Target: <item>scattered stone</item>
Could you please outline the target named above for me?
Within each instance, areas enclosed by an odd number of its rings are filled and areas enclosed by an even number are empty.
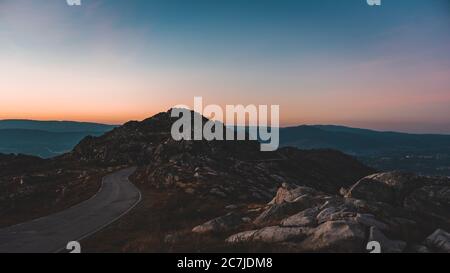
[[[262,208],[258,208],[248,209],[247,212],[250,213],[259,212],[265,208],[260,207]]]
[[[339,194],[343,196],[346,196],[348,194],[348,190],[342,187],[341,187],[339,191]]]

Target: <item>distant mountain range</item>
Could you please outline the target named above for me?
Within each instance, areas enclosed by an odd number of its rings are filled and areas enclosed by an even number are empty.
[[[361,156],[373,156],[384,155],[388,153],[409,152],[407,153],[428,152],[450,152],[450,135],[418,134],[413,134],[393,132],[383,132],[365,129],[345,127],[346,126],[324,125],[316,125],[310,126],[304,125],[302,126],[284,128],[280,129],[281,144],[284,146],[292,146],[304,149],[329,148],[339,150],[352,155]]]
[[[68,121],[45,121],[23,120],[0,120],[0,153],[8,154],[12,153],[17,154],[26,154],[38,156],[44,158],[52,157],[69,151],[86,136],[98,136],[103,134],[108,131],[112,130],[115,126],[95,123],[78,122]]]
[[[354,156],[370,166],[382,170],[392,170],[396,169],[425,174],[434,174],[450,176],[450,135],[424,134],[413,134],[394,132],[386,132],[332,125],[301,125],[303,126],[280,128],[280,145],[284,147],[289,146],[304,149],[335,149]],[[72,150],[81,140],[88,136],[100,136],[118,126],[95,123],[64,121],[5,120],[0,120],[0,154],[19,153],[33,155],[45,158],[53,157]]]
[[[303,126],[284,128],[280,129],[280,138],[281,146],[291,146],[303,149],[308,149],[327,148],[339,150],[345,153],[355,156],[361,161],[370,166],[376,169],[389,171],[394,170],[402,170],[427,175],[437,175],[450,176],[450,135],[420,134],[413,134],[393,132],[383,132],[371,130],[331,125],[315,125],[313,126]]]
[[[67,121],[40,121],[34,120],[12,119],[7,120],[0,120],[0,129],[19,129],[38,130],[52,132],[58,132],[62,133],[73,132],[98,132],[103,133],[113,129],[117,125],[111,125],[96,123],[85,122]]]

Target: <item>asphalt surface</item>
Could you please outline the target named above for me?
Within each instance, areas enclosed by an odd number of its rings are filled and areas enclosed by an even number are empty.
[[[1,229],[0,230],[0,253],[43,253],[66,252],[66,247],[69,241],[79,241],[91,235],[112,223],[131,210],[141,200],[141,195],[139,191],[127,178],[135,171],[135,168],[130,168],[107,175],[103,179],[102,186],[98,193],[88,200],[63,211],[51,215],[27,222]]]

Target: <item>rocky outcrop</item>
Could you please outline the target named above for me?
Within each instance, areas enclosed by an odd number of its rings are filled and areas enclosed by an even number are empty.
[[[254,222],[260,228],[235,234],[227,238],[227,243],[250,243],[259,241],[274,244],[287,244],[288,248],[279,248],[291,251],[310,252],[367,252],[366,246],[368,242],[374,241],[380,244],[381,252],[390,253],[413,252],[449,252],[449,234],[439,229],[430,236],[429,229],[449,228],[446,220],[450,219],[448,197],[449,179],[416,176],[411,174],[395,173],[383,173],[369,176],[358,181],[345,192],[344,196],[328,194],[306,187],[284,184],[279,189],[267,208],[260,214],[256,216]],[[298,231],[303,230],[302,236],[280,236],[283,234]],[[422,244],[416,243],[424,240]]]
[[[365,241],[365,232],[363,228],[352,220],[348,219],[347,220],[329,221],[322,224],[315,229],[312,234],[299,244],[299,249],[303,252],[361,252],[363,249]]]
[[[425,243],[428,247],[434,250],[441,252],[450,253],[450,233],[448,233],[440,229],[438,229],[432,234],[426,238]]]
[[[198,226],[194,227],[191,232],[198,233],[204,233],[211,232],[216,233],[228,231],[236,228],[243,222],[242,218],[238,215],[234,213],[231,212],[224,216],[218,217]]]
[[[281,225],[287,227],[304,227],[315,226],[317,223],[316,217],[319,212],[319,208],[317,207],[313,207],[315,208],[310,208],[302,211],[287,218],[283,220],[282,219]]]
[[[351,197],[370,201],[381,202],[392,204],[400,204],[409,193],[420,184],[423,179],[412,174],[399,172],[390,172],[388,173],[383,173],[371,175],[364,178],[359,181],[348,190],[347,197]]]
[[[276,204],[272,205],[261,213],[254,221],[254,223],[260,225],[260,224],[271,223],[279,222],[282,219],[287,215],[294,212],[299,209],[299,204],[295,203],[289,203],[285,202],[287,203]]]
[[[287,202],[294,202],[298,200],[298,199],[302,197],[306,197],[311,195],[311,193],[316,193],[316,190],[313,189],[308,187],[301,187],[294,185],[289,184],[287,183],[283,183],[279,189],[277,191],[276,195],[273,199],[269,204],[281,204]]]
[[[259,230],[248,230],[250,231],[246,231],[238,233],[237,233],[227,238],[225,241],[228,243],[234,244],[251,242],[253,239],[253,235]]]
[[[227,238],[226,241],[230,243],[245,243],[254,242],[273,243],[290,242],[295,241],[299,241],[307,237],[311,230],[307,228],[293,227],[288,227],[270,226],[258,230],[246,231],[241,233],[235,234]]]
[[[405,212],[410,212],[409,217],[404,217],[419,223],[424,227],[432,228],[432,225],[441,225],[446,226],[450,225],[450,179],[439,177],[423,177],[411,174],[398,172],[385,173],[372,175],[360,180],[347,191],[345,197],[350,198],[354,198],[374,203],[384,203],[376,206],[382,210],[391,211],[397,214],[408,214]]]

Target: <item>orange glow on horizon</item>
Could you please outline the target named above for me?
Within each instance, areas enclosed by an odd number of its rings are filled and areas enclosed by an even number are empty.
[[[104,114],[88,115],[78,114],[59,114],[55,113],[51,114],[42,114],[30,115],[24,114],[8,115],[0,114],[0,120],[13,119],[37,120],[42,121],[66,121],[87,122],[107,124],[114,125],[120,125],[125,123],[129,121],[140,121],[155,115],[160,111],[154,111],[147,114],[124,113],[123,115],[117,116],[110,115]]]

